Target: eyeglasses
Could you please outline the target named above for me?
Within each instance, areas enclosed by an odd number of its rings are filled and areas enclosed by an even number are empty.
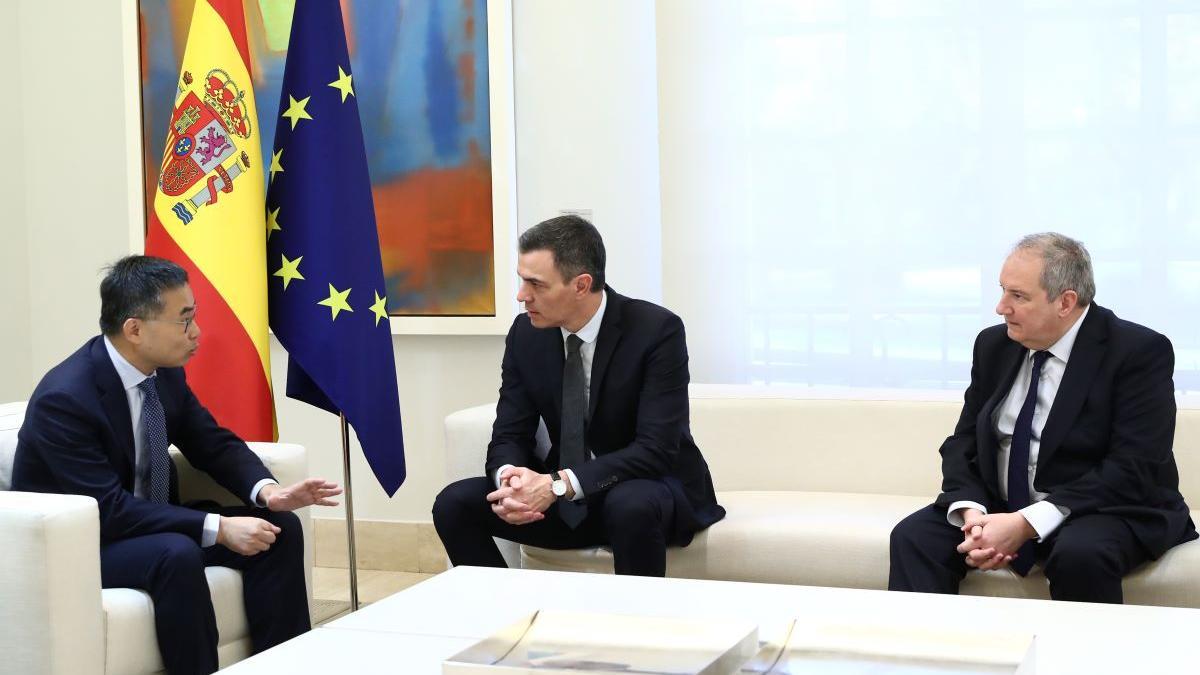
[[[178,324],[183,326],[183,331],[185,334],[189,332],[191,327],[195,321],[195,315],[182,320],[149,319],[142,319],[143,321],[147,321]]]

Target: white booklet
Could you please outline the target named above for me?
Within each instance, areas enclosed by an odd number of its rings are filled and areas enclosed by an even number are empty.
[[[729,619],[673,618],[598,614],[582,612],[539,611],[511,625],[443,662],[443,675],[490,675],[494,674],[575,675],[581,672],[668,675],[731,675],[759,651],[757,626],[749,621]]]
[[[1035,636],[1030,633],[987,633],[938,630],[916,626],[886,626],[865,622],[854,625],[837,625],[809,619],[798,619],[785,625],[767,625],[763,631],[763,647],[756,656],[744,664],[740,672],[746,675],[842,674],[891,675],[1033,675],[1036,661]]]

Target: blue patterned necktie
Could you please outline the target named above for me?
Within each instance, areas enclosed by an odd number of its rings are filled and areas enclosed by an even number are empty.
[[[566,339],[567,353],[564,364],[563,379],[562,414],[560,432],[559,452],[560,468],[575,468],[585,460],[585,420],[587,412],[586,387],[580,350],[583,341],[576,335],[572,334]],[[585,502],[560,499],[558,503],[560,517],[572,529],[576,529],[586,516],[587,507]]]
[[[1025,399],[1016,421],[1011,442],[1007,476],[1008,500],[1008,510],[1014,513],[1030,505],[1031,501],[1028,474],[1034,412],[1037,400],[1037,392],[1043,365],[1051,354],[1046,351],[1039,351],[1034,354],[1030,385]],[[1012,569],[1023,576],[1028,573],[1034,562],[1033,540],[1028,540],[1020,547],[1017,558],[1011,562]]]
[[[143,399],[140,423],[143,439],[143,450],[149,462],[150,471],[146,498],[153,502],[166,503],[169,497],[170,477],[170,462],[165,415],[155,384],[155,378],[147,378],[137,385],[143,394]]]

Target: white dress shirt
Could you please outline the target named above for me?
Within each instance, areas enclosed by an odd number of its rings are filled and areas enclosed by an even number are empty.
[[[1089,310],[1090,304],[1066,333],[1047,350],[1052,355],[1044,362],[1040,375],[1032,423],[1027,476],[1032,504],[1019,511],[1036,531],[1038,541],[1042,541],[1058,528],[1070,513],[1069,509],[1046,501],[1047,493],[1038,492],[1034,487],[1041,435],[1067,366],[1079,330]],[[1008,464],[1015,425],[1030,386],[1035,350],[1028,350],[1025,359],[1004,401],[999,405],[995,423],[998,440],[997,467],[1001,498],[1008,499]],[[947,514],[951,524],[961,528],[964,520],[961,509],[972,508],[988,513],[982,505],[969,501],[959,501],[951,504]]]
[[[105,335],[103,340],[105,347],[125,390],[129,407],[134,441],[135,463],[134,497],[146,499],[144,486],[149,473],[149,459],[146,455],[145,448],[144,431],[140,425],[144,395],[138,386],[145,379],[156,377],[156,373],[148,376],[127,361]],[[209,547],[216,543],[220,520],[219,514],[208,513],[205,518],[201,540],[201,547]],[[276,482],[270,479],[263,479],[254,486],[250,495],[250,503],[257,503],[257,497],[263,486]]]
[[[581,339],[580,351],[585,387],[585,406],[590,410],[590,390],[592,366],[596,343],[607,303],[607,292],[602,290],[602,297],[600,305],[596,312],[588,322],[578,331],[574,334]],[[584,495],[577,477],[571,469],[567,468],[562,470],[573,489],[572,501],[583,499]],[[498,488],[500,484],[499,474],[513,465],[507,464],[498,469],[493,479]],[[565,351],[566,347],[566,341],[572,333],[565,328],[560,327]],[[591,458],[593,454],[585,448],[586,457]]]

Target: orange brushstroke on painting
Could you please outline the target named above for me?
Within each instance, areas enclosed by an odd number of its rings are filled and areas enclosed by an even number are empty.
[[[490,262],[493,242],[491,224],[492,210],[490,165],[473,142],[469,159],[464,167],[453,169],[424,169],[415,171],[392,183],[374,187],[373,194],[376,213],[401,226],[380,230],[380,244],[385,276],[406,273],[405,288],[416,290],[427,288],[434,279],[447,273],[436,268],[441,254],[460,252],[475,254]],[[480,294],[490,306],[493,293],[490,289]]]

